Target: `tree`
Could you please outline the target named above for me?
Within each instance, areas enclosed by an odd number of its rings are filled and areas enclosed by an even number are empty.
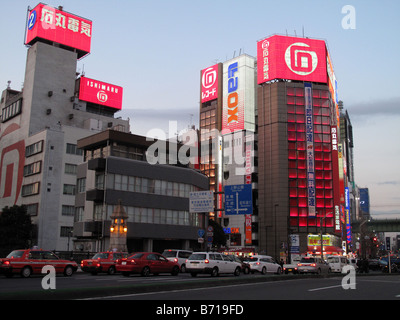
[[[31,217],[27,213],[26,205],[25,207],[24,205],[20,206],[15,205],[10,208],[8,206],[3,209],[0,215],[0,247],[3,254],[4,252],[8,253],[15,249],[20,249],[29,248],[31,245],[31,241],[33,226],[31,221]]]
[[[208,222],[209,226],[212,226],[214,230],[213,233],[213,245],[218,247],[223,246],[227,245],[226,244],[227,239],[222,227],[222,226],[213,220],[209,220]]]

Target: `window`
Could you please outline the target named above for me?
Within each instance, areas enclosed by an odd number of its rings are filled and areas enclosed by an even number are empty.
[[[23,197],[27,196],[36,195],[34,194],[39,194],[40,184],[40,182],[38,182],[34,183],[25,185],[22,186],[21,194]]]
[[[73,228],[74,227],[68,227],[62,226],[60,229],[60,237],[70,237],[72,236]]]
[[[22,99],[20,99],[10,105],[2,109],[2,115],[1,113],[2,122],[6,122],[8,120],[21,113],[22,105]]]
[[[77,191],[78,193],[82,193],[85,192],[86,188],[86,178],[79,178],[81,179],[77,179]]]
[[[38,203],[32,203],[34,204],[30,204],[26,205],[27,213],[28,215],[33,216],[37,216],[38,212]]]
[[[65,166],[65,174],[69,174],[76,175],[77,165],[68,163],[66,163]]]
[[[82,150],[77,148],[77,145],[73,144],[71,144],[67,143],[66,146],[66,153],[69,154],[82,156],[83,155],[83,151]]]
[[[25,157],[29,157],[35,154],[39,153],[43,151],[43,140],[37,142],[26,147],[25,152]]]
[[[75,212],[75,208],[74,206],[66,205],[62,205],[62,215],[65,216],[74,216]]]
[[[76,187],[75,185],[65,184],[64,183],[63,190],[63,194],[66,195],[75,195]]]
[[[24,177],[39,173],[41,172],[41,161],[38,161],[28,165],[24,166]]]

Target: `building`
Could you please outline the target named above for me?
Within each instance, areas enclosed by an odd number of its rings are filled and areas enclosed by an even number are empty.
[[[117,119],[113,116],[120,108],[120,101],[116,104],[109,99],[115,94],[122,99],[122,88],[110,84],[99,86],[100,82],[83,77],[77,77],[77,61],[90,52],[91,32],[92,21],[71,14],[62,10],[40,4],[29,11],[26,37],[27,55],[24,85],[21,91],[13,90],[9,87],[1,93],[1,111],[0,136],[1,145],[0,174],[0,208],[16,205],[26,205],[36,229],[33,239],[39,247],[54,250],[67,250],[73,226],[75,210],[76,172],[78,164],[83,161],[83,152],[77,148],[76,140],[111,127],[128,133],[130,124],[127,120]],[[62,23],[74,19],[76,29],[69,29]],[[75,38],[65,37],[66,33],[74,34]],[[75,39],[70,42],[65,43],[65,39]]]
[[[189,213],[189,193],[194,191],[209,190],[209,180],[206,176],[191,168],[180,165],[158,164],[150,164],[148,149],[155,142],[149,141],[145,137],[111,130],[106,131],[78,140],[78,148],[84,151],[84,162],[77,167],[77,192],[75,204],[77,211],[74,226],[74,249],[87,251],[108,250],[110,238],[110,216],[120,201],[128,215],[127,226],[127,246],[129,252],[140,251],[162,251],[167,248],[198,248],[198,229],[205,229],[208,224],[208,215],[204,213]],[[170,144],[166,144],[165,153],[169,155]]]
[[[228,230],[231,226],[240,234],[230,235],[230,247],[253,247],[257,252],[269,254],[277,259],[287,259],[288,255],[320,254],[322,236],[324,254],[339,254],[348,249],[343,243],[347,238],[346,214],[350,215],[350,209],[356,207],[353,201],[346,201],[350,183],[354,184],[352,159],[352,145],[347,143],[347,151],[351,157],[343,157],[343,140],[352,141],[351,123],[347,113],[345,118],[340,113],[336,78],[325,41],[321,40],[274,35],[257,42],[257,61],[246,54],[202,70],[201,81],[200,129],[216,128],[223,139],[221,150],[223,162],[222,169],[216,161],[215,172],[209,173],[219,188],[211,186],[211,190],[217,191],[215,216]],[[253,213],[249,219],[243,216],[228,216],[224,210],[223,200],[218,198],[225,186],[251,183],[253,188]],[[233,146],[238,146],[238,154],[250,156],[251,160],[241,164],[231,161]],[[208,165],[201,157],[200,167],[206,169]],[[236,173],[245,168],[245,177]],[[246,137],[251,131],[252,137],[247,144]],[[246,232],[252,233],[250,242]],[[351,166],[351,171],[345,171],[346,166]]]

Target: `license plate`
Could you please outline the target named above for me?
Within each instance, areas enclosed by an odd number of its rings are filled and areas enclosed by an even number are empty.
[[[125,265],[126,265],[126,262],[124,261],[120,264]]]

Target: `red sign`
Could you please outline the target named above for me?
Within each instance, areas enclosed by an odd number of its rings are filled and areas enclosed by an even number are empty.
[[[122,106],[123,88],[119,86],[114,85],[84,77],[82,76],[80,79],[79,100],[85,101],[93,103],[110,107],[121,110]]]
[[[25,44],[33,44],[35,40],[39,38],[59,43],[79,50],[78,54],[79,58],[89,53],[91,49],[92,27],[92,21],[80,17],[48,6],[44,4],[40,3],[33,9],[29,13],[27,25]]]
[[[282,36],[275,35],[266,39],[262,40],[257,43],[257,52],[258,84],[276,79],[285,79],[315,82],[327,83],[327,54],[325,42],[320,40]]]
[[[218,98],[218,64],[215,65],[206,69],[202,70],[201,75],[201,101],[202,103],[213,100]]]

